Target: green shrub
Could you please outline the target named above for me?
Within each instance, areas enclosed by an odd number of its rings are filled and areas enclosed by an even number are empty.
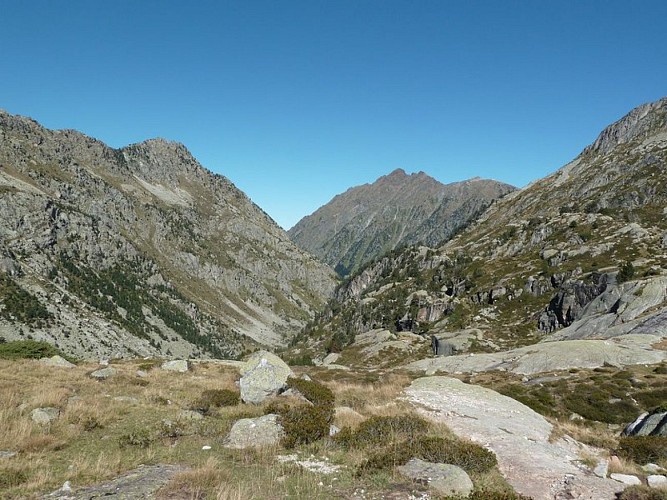
[[[650,462],[654,462],[662,460],[667,460],[667,436],[628,436],[619,438],[619,445],[617,452],[619,456],[632,460],[639,464],[645,464]]]
[[[653,371],[653,373],[658,374],[667,374],[667,364],[665,364],[663,363],[655,368]]]
[[[294,378],[290,377],[287,381],[287,386],[298,391],[309,401],[318,406],[329,406],[333,407],[335,400],[335,395],[330,389],[322,384],[315,381],[298,378]]]
[[[152,443],[154,439],[149,430],[145,428],[138,428],[127,432],[118,437],[118,442],[121,448],[124,447],[133,446],[143,448],[147,448]]]
[[[277,413],[279,416],[279,421],[282,426],[285,433],[282,443],[286,448],[293,448],[298,445],[311,443],[329,435],[330,424],[329,423],[330,413],[326,407],[306,405],[290,406],[282,406],[274,405],[269,407],[271,413]]]
[[[67,358],[60,350],[47,342],[31,340],[21,340],[17,341],[13,341],[0,344],[0,359],[38,359],[46,357],[50,357],[57,355]]]
[[[616,279],[617,283],[622,283],[630,280],[634,277],[635,273],[635,269],[631,261],[627,260],[624,264],[620,266],[619,272],[617,274]]]

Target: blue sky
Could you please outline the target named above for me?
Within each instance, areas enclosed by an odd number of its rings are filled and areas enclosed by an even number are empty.
[[[32,117],[49,128],[74,128],[116,147],[158,136],[183,142],[204,166],[229,178],[286,229],[348,187],[372,181],[398,167],[410,172],[424,171],[445,183],[480,175],[522,186],[559,168],[579,153],[604,127],[638,105],[667,95],[667,1],[538,1],[320,0],[222,1],[120,0],[106,1],[0,0],[0,109]]]

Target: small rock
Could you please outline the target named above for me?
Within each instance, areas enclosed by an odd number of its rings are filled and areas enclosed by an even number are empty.
[[[64,493],[68,493],[72,491],[71,485],[70,481],[65,481],[65,482],[61,488],[60,487],[60,492]]]
[[[570,414],[569,419],[571,421],[582,421],[585,419],[580,415],[574,412]]]
[[[617,481],[627,485],[641,485],[641,480],[637,476],[633,475],[624,474],[616,473],[611,473],[610,478]]]
[[[608,474],[609,464],[609,462],[605,459],[601,460],[600,460],[592,472],[597,476],[602,478],[606,478]]]
[[[642,470],[647,473],[652,474],[656,474],[665,470],[666,469],[664,469],[658,465],[653,463],[647,463],[646,465],[642,466]]]
[[[183,373],[187,372],[189,369],[187,360],[170,360],[172,361],[167,361],[162,364],[161,367],[163,370],[172,371]]]
[[[137,370],[136,372],[136,376],[142,378],[144,378],[148,376],[148,373],[145,371],[141,370]]]
[[[291,397],[302,401],[305,402],[310,405],[314,404],[308,400],[301,392],[294,388],[291,388],[287,390],[280,394],[281,397]]]
[[[38,408],[34,409],[31,413],[31,419],[36,423],[43,425],[47,425],[58,419],[60,415],[60,411],[58,408],[48,407]]]
[[[397,469],[401,474],[412,479],[425,482],[434,490],[445,495],[456,495],[467,496],[472,492],[473,484],[467,473],[461,468],[457,466],[448,464],[432,463],[417,459],[411,459],[408,463],[402,466]]]
[[[109,360],[107,359],[100,359],[100,363],[99,361],[100,366],[108,366],[109,364]]]
[[[618,456],[614,455],[611,455],[609,459],[609,465],[611,468],[618,469],[622,467],[621,461],[620,460]]]
[[[72,368],[76,366],[59,355],[55,355],[49,358],[41,358],[39,362],[45,365],[49,366],[65,368]]]
[[[229,448],[242,449],[251,447],[255,447],[278,444],[284,434],[282,426],[278,422],[278,415],[274,414],[269,414],[261,417],[241,419],[234,423],[230,432],[225,441],[224,447]]]
[[[667,489],[667,476],[661,475],[648,475],[647,478],[647,483],[649,487],[654,488],[663,489]]]
[[[330,437],[334,436],[339,433],[341,429],[338,427],[332,424],[331,423],[329,431],[329,435]]]
[[[89,375],[92,377],[99,380],[104,380],[116,374],[117,370],[111,367],[107,367],[107,368],[100,369],[93,372]]]
[[[308,374],[304,373],[299,377],[299,378],[303,380],[310,381],[312,381],[311,377]]]
[[[0,459],[8,459],[13,457],[17,455],[17,452],[4,450],[0,450]]]
[[[339,353],[329,353],[322,361],[323,366],[324,365],[330,365],[335,363],[339,359],[340,355]]]
[[[206,450],[211,450],[212,447],[208,445],[204,445],[203,447],[202,445],[202,450],[208,451]]]
[[[195,411],[189,410],[183,410],[178,414],[178,419],[183,420],[201,420],[205,417],[200,413]]]

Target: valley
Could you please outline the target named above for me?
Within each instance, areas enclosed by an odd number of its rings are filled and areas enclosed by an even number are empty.
[[[342,193],[286,232],[225,177],[207,171],[183,145],[157,138],[115,150],[74,130],[48,130],[31,119],[0,112],[0,416],[6,431],[0,436],[0,491],[6,498],[94,498],[119,488],[149,488],[127,498],[283,498],[664,499],[667,471],[667,98],[639,106],[601,132],[575,159],[552,174],[521,189],[480,178],[444,185],[423,172],[408,175],[402,169]],[[262,428],[235,442],[236,425]],[[450,475],[460,478],[454,487],[445,481]]]

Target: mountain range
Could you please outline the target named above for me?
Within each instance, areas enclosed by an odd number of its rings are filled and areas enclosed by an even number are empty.
[[[305,217],[288,231],[289,236],[298,246],[316,256],[336,270],[342,277],[355,272],[363,265],[399,247],[419,243],[434,245],[446,240],[480,214],[495,200],[514,190],[513,186],[495,181],[476,178],[461,182],[443,184],[422,172],[409,175],[400,168],[370,184],[354,187],[339,195],[310,215]]]

